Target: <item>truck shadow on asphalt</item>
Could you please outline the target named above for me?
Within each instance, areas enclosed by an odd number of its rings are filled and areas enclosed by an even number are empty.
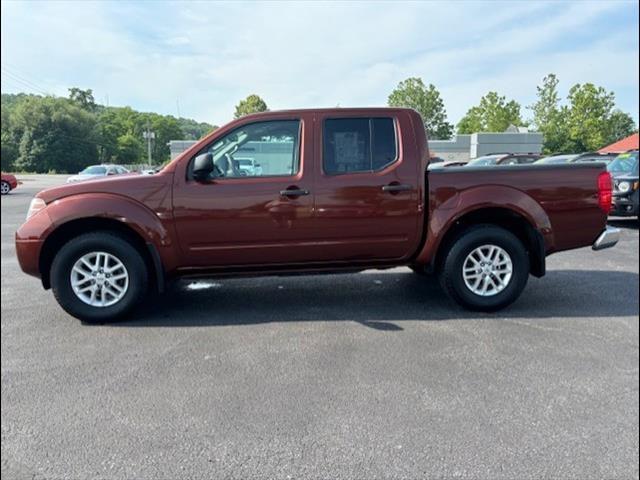
[[[330,321],[353,321],[375,329],[393,331],[402,330],[401,322],[409,320],[428,321],[515,318],[542,319],[556,317],[608,317],[638,315],[638,274],[633,272],[588,270],[552,270],[542,279],[530,278],[527,288],[516,303],[500,312],[484,313],[466,311],[448,299],[441,290],[435,278],[421,277],[410,272],[374,273],[293,277],[270,277],[249,279],[184,281],[177,283],[166,292],[151,299],[135,312],[131,319],[112,324],[123,327],[158,327],[223,326],[277,322]]]
[[[639,230],[640,223],[637,218],[618,218],[614,219],[609,219],[607,224],[614,227],[632,230]]]

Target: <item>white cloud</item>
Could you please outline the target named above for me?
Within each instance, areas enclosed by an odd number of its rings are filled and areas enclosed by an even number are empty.
[[[178,98],[182,115],[220,124],[231,118],[235,103],[250,93],[259,93],[272,108],[383,105],[394,86],[405,77],[420,76],[442,90],[451,121],[456,121],[489,90],[495,90],[528,105],[535,94],[535,85],[549,72],[557,73],[565,89],[573,83],[592,81],[616,92],[621,107],[638,118],[638,22],[612,25],[605,22],[612,17],[637,18],[637,4],[616,2],[542,3],[525,2],[323,3],[116,3],[94,2],[53,3],[2,3],[2,32],[3,92],[27,87],[15,75],[61,96],[69,85],[93,89],[100,102],[108,94],[111,105],[128,104],[138,109],[174,114]]]

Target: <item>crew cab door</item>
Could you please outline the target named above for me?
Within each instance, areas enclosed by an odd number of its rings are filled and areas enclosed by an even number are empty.
[[[216,173],[208,182],[195,181],[188,168],[175,174],[173,199],[175,226],[184,258],[183,265],[190,267],[221,267],[303,262],[311,259],[308,241],[313,237],[312,222],[313,192],[312,147],[312,122],[303,115],[293,117],[274,114],[263,120],[247,120],[246,124],[232,126],[197,153],[212,153]]]
[[[315,228],[319,242],[323,245],[323,255],[325,259],[346,261],[393,260],[408,258],[417,251],[422,229],[423,215],[421,159],[417,158],[417,148],[410,116],[407,112],[397,111],[392,114],[382,109],[379,115],[369,113],[365,116],[324,113],[317,114],[315,129],[315,170],[316,174],[315,201]]]

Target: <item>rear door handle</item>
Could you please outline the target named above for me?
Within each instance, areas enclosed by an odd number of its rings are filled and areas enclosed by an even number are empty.
[[[304,189],[287,189],[285,190],[281,190],[280,193],[281,196],[292,197],[302,196],[309,195],[311,191]]]
[[[390,184],[382,187],[382,190],[385,192],[395,193],[398,192],[410,191],[414,189],[411,185],[401,184]]]

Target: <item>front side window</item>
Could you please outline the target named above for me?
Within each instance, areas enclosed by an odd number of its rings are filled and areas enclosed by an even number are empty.
[[[324,122],[323,141],[323,169],[326,174],[338,174],[377,171],[387,166],[395,161],[397,157],[397,143],[394,122],[393,118],[343,118],[339,119],[328,119]]]
[[[282,121],[269,121],[252,123],[240,127],[219,139],[203,151],[212,153],[217,177],[229,178],[271,176],[291,176],[299,172],[299,150],[300,120],[284,120]]]

